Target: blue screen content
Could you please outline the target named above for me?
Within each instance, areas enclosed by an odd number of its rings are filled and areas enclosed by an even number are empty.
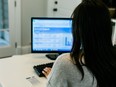
[[[32,50],[38,52],[36,51],[43,52],[53,52],[51,51],[56,52],[70,52],[72,47],[72,39],[73,41],[72,36],[72,19],[67,19],[69,18],[65,19],[66,18],[62,19],[64,18],[57,19],[59,18],[54,19],[56,18],[48,19],[50,18],[38,19],[34,18],[36,19],[32,19]]]

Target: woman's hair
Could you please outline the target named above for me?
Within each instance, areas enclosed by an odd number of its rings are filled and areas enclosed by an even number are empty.
[[[79,58],[80,54],[81,49],[83,52],[85,64],[84,65],[90,70],[97,81],[97,86],[100,87],[116,87],[116,55],[115,55],[113,50],[114,48],[112,44],[111,35],[112,37],[112,28],[110,14],[108,9],[104,3],[99,0],[83,0],[75,9],[72,15],[73,19],[73,31],[72,29],[73,37],[73,44],[71,54],[72,59],[75,60],[76,64],[82,75],[82,81],[84,77],[84,72],[82,66],[83,62],[81,58],[80,57]]]

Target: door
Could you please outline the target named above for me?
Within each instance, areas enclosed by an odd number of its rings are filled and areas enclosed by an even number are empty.
[[[76,6],[82,1],[80,0],[48,0],[47,5],[47,16],[50,17],[71,17],[71,15]]]
[[[0,0],[0,59],[2,57],[13,56],[11,55],[15,54],[15,42],[14,44],[15,40],[14,25],[14,16],[15,18],[14,13],[14,0]]]

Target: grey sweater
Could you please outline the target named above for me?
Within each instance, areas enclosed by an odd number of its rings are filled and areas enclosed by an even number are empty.
[[[93,80],[93,76],[91,72],[84,66],[82,66],[85,74],[84,77],[84,78],[81,82],[81,79],[82,77],[80,72],[76,66],[72,61],[69,53],[65,53],[65,54],[60,55],[56,60],[54,64],[51,72],[48,77],[48,80],[47,87],[96,87],[96,83],[97,84],[95,77]]]

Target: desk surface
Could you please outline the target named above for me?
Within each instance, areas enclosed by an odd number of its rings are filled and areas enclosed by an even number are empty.
[[[52,60],[50,60],[44,56],[46,55],[44,54],[28,54],[24,55],[16,55],[8,58],[0,59],[0,82],[3,86],[4,87],[45,87],[46,85],[47,79],[43,77],[38,77],[33,68],[34,65],[36,65],[44,63],[52,62]],[[35,79],[39,82],[36,84],[32,84],[29,80],[25,79],[29,77],[35,77]]]

